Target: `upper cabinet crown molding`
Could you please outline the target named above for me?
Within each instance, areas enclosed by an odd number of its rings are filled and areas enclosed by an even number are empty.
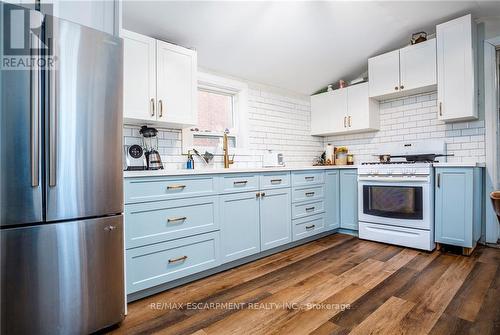
[[[424,42],[409,46],[368,59],[369,85],[369,96],[378,100],[431,91],[436,89],[437,78],[436,77],[436,39],[431,39]]]
[[[357,133],[379,130],[379,107],[377,102],[368,97],[368,84],[366,82],[344,88],[311,96],[311,134],[321,136],[348,133]]]
[[[196,51],[175,45],[122,29],[120,34],[124,41],[124,123],[129,124],[141,124],[145,123],[172,128],[183,128],[195,125],[197,121],[197,55]]]
[[[437,78],[438,86],[438,119],[444,121],[457,121],[474,120],[478,118],[477,99],[477,71],[475,70],[476,36],[476,26],[470,14],[441,24],[436,26],[437,44],[437,60],[438,74]]]

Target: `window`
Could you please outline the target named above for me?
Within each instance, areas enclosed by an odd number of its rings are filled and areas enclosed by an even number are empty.
[[[237,81],[201,72],[198,72],[198,121],[196,126],[183,130],[183,153],[194,148],[201,152],[208,151],[213,153],[220,154],[222,149],[222,140],[225,132],[228,132],[228,144],[235,151],[240,150],[245,147],[246,137],[246,111],[247,85]]]

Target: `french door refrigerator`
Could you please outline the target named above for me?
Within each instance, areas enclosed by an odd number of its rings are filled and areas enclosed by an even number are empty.
[[[1,334],[75,334],[90,333],[119,322],[123,319],[125,306],[123,256],[123,202],[121,150],[122,138],[122,42],[119,38],[45,14],[38,52],[54,58],[55,66],[51,69],[1,70],[0,161],[0,186],[1,330]],[[29,16],[43,16],[38,12],[16,7],[25,12],[26,24],[17,28],[11,25],[10,29],[25,29],[29,32]],[[2,11],[11,10],[12,6],[3,3]]]

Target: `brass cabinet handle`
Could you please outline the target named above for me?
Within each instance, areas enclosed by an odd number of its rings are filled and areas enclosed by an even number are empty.
[[[261,195],[261,197],[265,197],[266,193],[265,195],[265,192],[262,192]]]
[[[185,261],[188,257],[189,256],[182,256],[177,258],[171,259],[170,260],[169,258],[168,263],[173,263]]]
[[[440,179],[441,174],[439,172],[437,175],[437,187],[440,188],[440,183],[441,185],[440,181],[441,177]]]
[[[168,218],[167,221],[168,223],[181,221],[185,221],[187,218],[185,215],[184,217],[180,217]]]
[[[314,176],[307,176],[306,175],[305,180],[314,180]]]
[[[183,189],[187,186],[185,185],[169,185],[168,187],[167,185],[167,190],[170,190]]]
[[[306,192],[305,195],[307,197],[309,197],[314,196],[315,192]]]
[[[163,115],[163,103],[161,99],[158,102],[158,107],[159,117],[162,117]]]
[[[274,184],[280,184],[282,181],[282,179],[273,179],[269,181],[271,182],[269,183]]]
[[[399,89],[398,86],[395,86],[395,90],[397,91]]]
[[[307,226],[305,227],[306,229],[307,230],[315,228],[315,227],[314,223],[313,225]]]
[[[308,212],[308,211],[312,211],[316,208],[314,207],[309,207],[304,210]]]
[[[150,106],[151,116],[154,116],[155,114],[155,105],[154,98],[151,98],[150,102]]]
[[[261,194],[262,193],[258,192],[256,194],[256,198],[260,198]]]
[[[346,125],[346,116],[344,116],[344,128],[348,127]]]
[[[348,124],[350,128],[351,126],[351,116],[348,116]]]
[[[249,182],[246,180],[242,180],[244,181],[237,181],[233,182],[233,185],[245,185]]]
[[[439,102],[439,115],[442,116],[443,115],[442,110],[442,102]]]
[[[404,85],[402,85],[401,84],[400,89],[404,89]]]

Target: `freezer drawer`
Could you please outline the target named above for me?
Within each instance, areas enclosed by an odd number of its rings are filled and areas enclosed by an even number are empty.
[[[0,334],[87,334],[122,321],[124,316],[123,245],[123,217],[119,215],[109,217],[1,230],[1,315],[2,321]]]
[[[127,250],[127,294],[132,293],[161,284],[220,265],[219,248],[219,232],[212,232],[167,242]]]

